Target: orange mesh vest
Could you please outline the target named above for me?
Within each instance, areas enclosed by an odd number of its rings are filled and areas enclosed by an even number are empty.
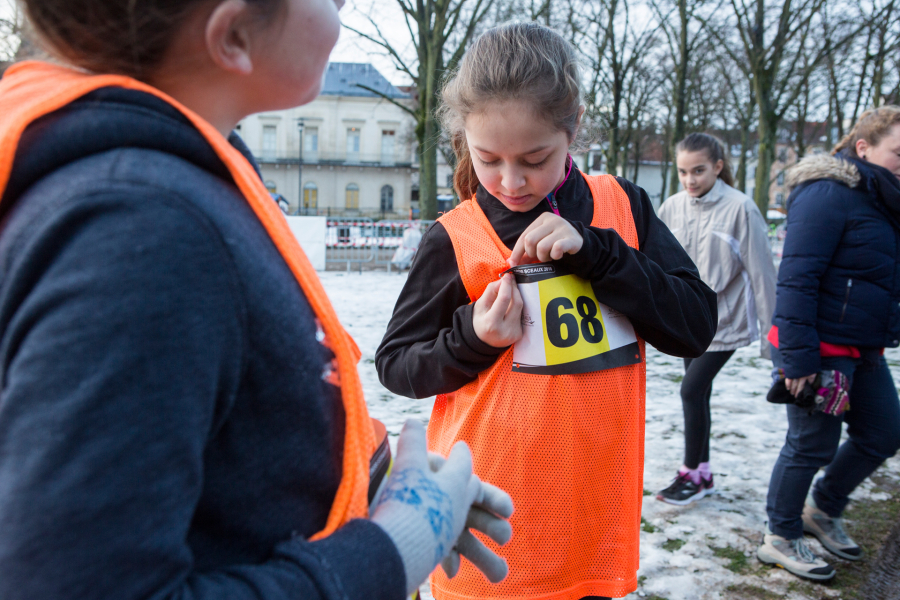
[[[118,87],[143,91],[164,100],[183,113],[205,138],[228,169],[235,183],[268,233],[301,287],[324,331],[326,342],[335,355],[337,381],[340,386],[346,419],[342,477],[324,529],[311,539],[326,537],[352,518],[366,517],[368,513],[369,462],[375,448],[375,435],[366,407],[356,365],[360,356],[358,347],[341,325],[318,277],[253,167],[215,128],[198,115],[157,89],[125,76],[109,75],[91,75],[72,69],[40,62],[23,62],[9,68],[0,82],[0,196],[6,188],[21,135],[32,122],[63,107],[94,90],[106,87]]]
[[[645,358],[642,340],[640,364],[578,375],[547,376],[512,372],[512,348],[461,390],[437,397],[428,429],[429,448],[446,456],[455,441],[464,440],[472,450],[476,475],[510,493],[516,510],[512,517],[513,539],[503,548],[482,537],[488,546],[509,562],[509,576],[501,583],[493,586],[466,560],[452,581],[439,569],[431,575],[432,592],[437,600],[492,598],[575,600],[588,596],[622,596],[636,589],[639,554],[639,532],[642,489],[645,382]],[[480,297],[486,286],[508,267],[505,261],[510,255],[473,197],[439,219],[451,238],[463,282],[472,302]],[[637,248],[638,240],[628,197],[611,175],[586,178],[594,200],[593,227],[614,229],[631,247]]]

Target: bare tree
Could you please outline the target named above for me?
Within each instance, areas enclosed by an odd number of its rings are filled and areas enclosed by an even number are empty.
[[[494,0],[394,0],[402,11],[405,28],[415,49],[415,59],[405,56],[403,51],[385,35],[375,16],[370,13],[367,17],[372,31],[366,32],[344,25],[348,29],[383,48],[393,61],[396,68],[414,81],[418,99],[412,107],[389,97],[382,92],[365,86],[359,86],[395,104],[414,117],[416,124],[417,149],[419,160],[419,196],[420,218],[434,220],[437,216],[437,158],[440,130],[435,114],[439,99],[441,81],[445,73],[456,68],[478,25],[494,4]]]
[[[14,60],[22,42],[22,30],[24,23],[24,16],[21,8],[19,4],[16,0],[0,0],[0,63],[9,62]]]
[[[627,80],[642,62],[648,59],[648,55],[656,40],[658,25],[649,21],[638,30],[631,21],[631,8],[626,0],[589,1],[581,3],[580,12],[571,11],[569,24],[573,32],[575,46],[580,51],[588,69],[585,98],[587,119],[602,126],[607,135],[605,156],[608,173],[618,173],[620,155],[624,153],[622,120]],[[576,13],[583,20],[575,20]]]
[[[794,104],[802,89],[799,83],[807,79],[813,70],[825,61],[829,52],[844,46],[860,28],[834,40],[831,46],[819,45],[816,36],[820,29],[820,15],[826,0],[783,0],[780,6],[767,6],[766,0],[729,0],[734,12],[723,26],[710,26],[709,30],[725,51],[734,54],[730,57],[753,85],[758,109],[758,133],[759,141],[755,188],[755,201],[764,215],[767,210],[771,167],[774,162],[778,130],[787,112]],[[740,54],[734,53],[727,42],[729,31],[736,31],[744,51]],[[807,63],[797,60],[804,51],[810,52]]]
[[[875,108],[881,105],[884,97],[884,87],[886,76],[887,58],[889,54],[893,54],[900,50],[900,41],[896,32],[898,4],[897,0],[888,0],[874,16],[876,17],[870,21],[870,25],[874,31],[874,38],[876,45],[875,52],[873,56],[872,104]]]
[[[671,147],[669,151],[674,157],[674,145],[686,136],[687,130],[686,120],[689,112],[688,94],[688,84],[697,48],[708,41],[700,27],[700,23],[695,17],[696,11],[704,4],[704,0],[650,0],[650,5],[657,16],[663,36],[666,42],[673,67],[670,92],[672,97],[673,118],[671,136],[668,142]],[[669,195],[677,193],[679,182],[676,170],[673,170],[669,184]]]
[[[727,92],[725,104],[726,123],[729,115],[738,132],[740,151],[737,168],[735,175],[736,188],[746,193],[748,162],[749,156],[752,152],[752,141],[751,137],[756,120],[756,102],[754,88],[751,81],[744,77],[734,75],[734,66],[728,56],[722,53],[718,62],[719,73],[725,83]]]
[[[645,63],[649,61],[641,61],[630,73],[626,82],[624,95],[625,121],[624,132],[620,143],[625,150],[623,157],[625,163],[623,167],[623,175],[628,177],[628,156],[630,150],[632,171],[631,181],[637,183],[641,159],[647,142],[653,133],[653,120],[648,106],[659,83],[659,76]]]

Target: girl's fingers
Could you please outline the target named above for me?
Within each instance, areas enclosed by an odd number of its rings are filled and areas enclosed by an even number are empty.
[[[498,320],[502,320],[503,317],[507,312],[512,299],[512,285],[509,280],[513,277],[509,272],[503,276],[498,285],[496,298],[491,306],[490,311]]]
[[[495,281],[487,285],[484,292],[476,304],[481,303],[485,310],[485,312],[489,311],[496,301],[500,285],[500,281]]]
[[[566,237],[555,241],[550,251],[551,260],[559,260],[566,254],[575,251],[577,247],[576,240]]]
[[[522,297],[517,285],[513,282],[511,285],[512,288],[511,299],[506,315],[508,317],[512,317],[520,321],[522,311],[524,304]]]

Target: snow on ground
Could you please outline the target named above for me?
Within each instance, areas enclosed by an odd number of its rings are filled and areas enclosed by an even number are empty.
[[[783,442],[786,426],[785,408],[767,403],[764,398],[770,384],[771,362],[759,358],[759,345],[755,344],[737,351],[715,380],[712,401],[711,461],[718,494],[686,507],[676,507],[655,500],[655,492],[669,484],[683,457],[683,419],[679,390],[683,369],[683,360],[661,354],[648,346],[645,466],[643,516],[646,522],[641,533],[641,587],[629,599],[655,595],[672,600],[718,600],[727,586],[751,581],[725,568],[728,559],[714,556],[715,547],[742,551],[754,561],[765,518],[765,497],[771,469]],[[341,320],[362,350],[360,372],[371,415],[385,423],[395,442],[403,423],[411,417],[427,422],[434,399],[413,400],[392,394],[380,385],[373,359],[407,275],[381,272],[348,273],[323,271],[320,276]],[[753,583],[786,592],[792,576],[779,569],[768,570],[764,580],[754,576]],[[900,350],[892,349],[886,352],[896,382],[900,380]],[[900,457],[896,457],[883,466],[900,479]],[[867,481],[854,493],[855,498],[872,497],[871,483]]]

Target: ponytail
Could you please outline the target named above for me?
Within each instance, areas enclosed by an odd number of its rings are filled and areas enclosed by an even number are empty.
[[[472,197],[475,193],[479,184],[479,181],[475,172],[471,155],[468,148],[464,131],[459,131],[451,138],[451,147],[456,157],[457,163],[454,171],[453,180],[454,188],[460,200],[466,200]]]
[[[856,152],[856,143],[860,140],[865,140],[869,145],[874,146],[878,145],[882,138],[886,136],[893,126],[900,123],[900,106],[888,105],[875,109],[871,109],[864,112],[848,134],[844,136],[832,150],[832,156],[838,152],[859,158]]]
[[[717,163],[720,159],[723,163],[723,167],[718,176],[723,182],[734,188],[734,178],[732,172],[732,166],[726,154],[724,145],[717,137],[704,133],[692,133],[676,145],[676,155],[681,151],[690,152],[705,151],[713,164]]]

